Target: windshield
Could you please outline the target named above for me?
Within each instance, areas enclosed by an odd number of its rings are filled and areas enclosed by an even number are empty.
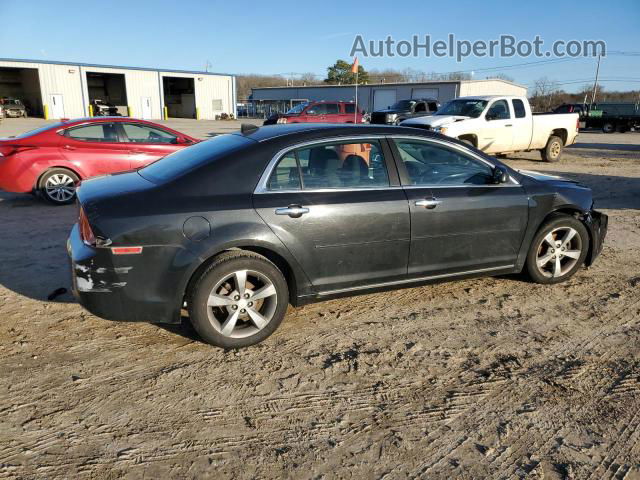
[[[299,104],[287,111],[286,114],[300,114],[308,104],[309,103],[302,103],[300,104]]]
[[[149,165],[138,170],[138,173],[144,178],[154,183],[163,183],[178,177],[195,169],[201,166],[212,162],[219,158],[252,142],[252,141],[235,134],[218,135],[211,139],[177,151],[160,159]]]
[[[398,110],[410,110],[411,108],[416,102],[412,100],[401,100],[403,101],[399,101],[392,105],[391,109]]]
[[[32,130],[26,132],[16,136],[15,138],[25,138],[33,136],[45,131],[52,129],[56,129],[66,125],[65,123],[59,122],[60,123],[51,124]]]
[[[21,101],[16,99],[6,99],[4,102],[5,104],[10,105],[21,105]]]
[[[450,101],[446,104],[435,113],[435,115],[446,115],[465,116],[473,118],[479,117],[485,108],[488,102],[485,100],[470,100],[459,99]]]

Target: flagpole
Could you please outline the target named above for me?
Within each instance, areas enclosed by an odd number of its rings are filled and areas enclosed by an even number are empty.
[[[358,103],[358,69],[356,69],[355,91],[355,100],[354,119],[354,124],[357,123]]]

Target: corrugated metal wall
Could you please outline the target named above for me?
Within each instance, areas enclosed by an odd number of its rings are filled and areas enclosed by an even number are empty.
[[[395,92],[395,99],[399,100],[415,98],[414,91],[418,94],[417,89],[432,88],[438,100],[443,103],[457,96],[459,82],[435,82],[433,83],[398,84],[363,85],[358,87],[358,106],[369,113],[374,109],[375,92],[382,90]],[[323,87],[292,87],[270,88],[257,88],[252,90],[252,100],[298,100],[302,99],[316,101],[353,101],[355,97],[355,87],[348,86]]]
[[[235,99],[233,76],[195,74],[168,72],[160,72],[160,77],[189,78],[194,78],[195,101],[200,119],[214,120],[216,116],[222,113],[235,114]]]
[[[481,80],[477,81],[466,81],[461,83],[461,90],[459,96],[499,95],[506,95],[527,96],[527,88],[522,86],[516,85],[511,83],[498,80]]]
[[[23,69],[35,69],[38,73],[41,94],[39,107],[42,112],[44,105],[51,112],[51,95],[62,95],[64,108],[64,116],[68,118],[88,117],[89,92],[87,84],[87,72],[123,74],[125,78],[127,105],[132,116],[142,116],[144,99],[150,98],[151,110],[150,119],[161,119],[163,115],[162,76],[194,78],[195,102],[201,119],[213,119],[222,113],[235,114],[235,86],[234,77],[230,75],[216,75],[203,73],[163,72],[152,70],[66,64],[57,64],[17,61],[0,61],[0,67]],[[33,85],[24,84],[23,89],[34,89]],[[37,93],[31,93],[33,97],[38,97]]]
[[[382,90],[395,92],[396,101],[414,98],[421,96],[419,90],[430,89],[439,102],[444,103],[454,98],[462,96],[495,94],[502,95],[526,95],[526,88],[512,83],[498,80],[476,80],[478,81],[452,82],[431,82],[404,84],[394,84],[364,85],[358,87],[358,103],[361,108],[369,112],[375,108],[375,92]],[[260,101],[297,100],[302,99],[314,101],[353,101],[356,89],[352,86],[330,86],[310,87],[293,87],[259,88],[252,89],[252,101]],[[392,94],[387,94],[383,98],[391,98]]]

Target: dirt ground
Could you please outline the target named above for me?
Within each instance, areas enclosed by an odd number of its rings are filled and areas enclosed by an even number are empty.
[[[541,163],[537,154],[522,154],[506,160],[513,167],[559,173],[586,183],[595,191],[596,205],[610,216],[610,228],[603,254],[593,266],[558,287],[535,285],[518,276],[468,280],[326,302],[291,310],[277,333],[262,344],[242,351],[225,351],[202,344],[191,328],[107,322],[86,312],[67,293],[49,302],[46,297],[58,287],[69,287],[65,240],[76,213],[75,207],[51,208],[26,195],[0,194],[0,478],[314,478],[425,478],[640,479],[640,133],[607,135],[585,134],[558,164]]]

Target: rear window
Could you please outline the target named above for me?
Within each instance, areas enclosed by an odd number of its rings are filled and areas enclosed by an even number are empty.
[[[514,99],[512,102],[516,118],[523,118],[526,116],[526,112],[525,107],[523,101],[518,99]]]
[[[65,123],[59,122],[60,123],[51,124],[32,130],[26,132],[19,135],[15,136],[15,138],[25,138],[33,136],[51,129],[57,129],[66,125]]]
[[[183,175],[199,167],[212,162],[222,157],[251,143],[253,141],[234,134],[228,134],[215,137],[211,139],[180,150],[164,157],[138,171],[141,176],[146,179],[155,183],[163,183]]]

